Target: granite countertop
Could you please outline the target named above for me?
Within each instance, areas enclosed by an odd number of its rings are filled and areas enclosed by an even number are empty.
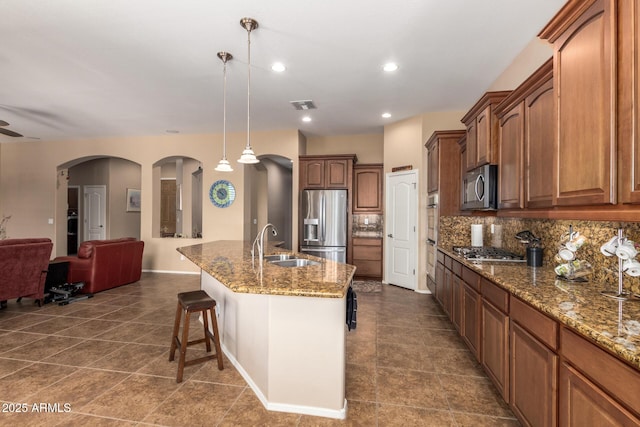
[[[527,266],[523,263],[488,262],[474,263],[465,260],[450,250],[438,247],[439,250],[507,290],[512,294],[525,301],[559,322],[576,330],[640,369],[640,301],[621,301],[601,295],[600,290],[618,290],[605,287],[593,282],[583,283],[569,282],[557,279],[552,266],[546,266],[535,268]]]
[[[252,264],[251,243],[244,241],[216,241],[177,248],[180,253],[234,292],[243,293],[291,296],[334,298],[344,297],[357,267],[299,253],[295,254],[297,258],[304,258],[316,261],[321,264],[302,267],[281,267],[265,261],[261,272],[256,254],[255,266]],[[269,244],[265,249],[265,255],[280,253],[293,253]]]

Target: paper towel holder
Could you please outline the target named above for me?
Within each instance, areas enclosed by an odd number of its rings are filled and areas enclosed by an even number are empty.
[[[623,269],[624,260],[618,256],[618,290],[602,290],[601,293],[602,295],[622,301],[640,301],[640,295],[635,294],[624,289],[623,288],[623,279],[624,267]],[[618,228],[617,241],[619,245],[627,241],[622,228]]]

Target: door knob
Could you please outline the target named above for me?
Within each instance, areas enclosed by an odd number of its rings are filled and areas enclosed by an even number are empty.
[[[391,234],[386,235],[391,238],[393,238],[393,235]]]

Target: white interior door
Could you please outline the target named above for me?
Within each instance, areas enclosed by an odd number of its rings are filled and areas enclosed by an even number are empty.
[[[417,184],[417,170],[406,171],[386,174],[386,228],[385,251],[385,282],[415,290],[417,286],[416,274],[417,262],[417,197],[418,193]]]
[[[84,241],[91,240],[102,240],[106,239],[106,186],[102,185],[97,185],[93,186],[84,186]]]

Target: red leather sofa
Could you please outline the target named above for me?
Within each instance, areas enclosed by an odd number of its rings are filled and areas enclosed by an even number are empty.
[[[69,266],[67,279],[68,283],[84,282],[84,286],[80,292],[85,293],[95,293],[138,281],[141,277],[144,242],[133,238],[120,238],[108,240],[94,240],[82,242],[79,247],[77,256],[69,256],[57,257],[54,261],[69,261]]]
[[[34,298],[41,304],[44,297],[44,288],[48,266],[53,246],[52,240],[46,238],[25,238],[23,239],[12,239],[0,240],[0,300],[5,306],[6,300],[25,297]]]

